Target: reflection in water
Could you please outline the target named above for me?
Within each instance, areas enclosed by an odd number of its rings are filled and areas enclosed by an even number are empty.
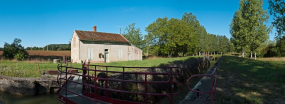
[[[30,96],[21,96],[13,95],[8,93],[2,92],[0,92],[0,104],[63,104],[58,100],[58,96],[55,94],[44,95]]]

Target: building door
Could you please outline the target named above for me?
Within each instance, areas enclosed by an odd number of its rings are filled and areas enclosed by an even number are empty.
[[[104,57],[105,55],[104,59],[105,57],[105,62],[109,62],[109,53],[108,49],[105,49],[105,53]]]

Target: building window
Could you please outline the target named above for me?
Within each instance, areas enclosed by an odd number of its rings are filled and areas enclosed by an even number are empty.
[[[89,60],[93,60],[93,49],[88,48],[88,58]]]

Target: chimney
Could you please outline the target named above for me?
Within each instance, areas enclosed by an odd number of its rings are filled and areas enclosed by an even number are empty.
[[[97,32],[97,27],[95,26],[93,26],[93,31],[96,32]]]

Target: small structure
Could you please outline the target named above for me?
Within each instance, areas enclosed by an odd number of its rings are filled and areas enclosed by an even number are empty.
[[[98,32],[96,26],[94,26],[92,31],[87,31],[75,30],[72,37],[71,42],[71,56],[72,62],[81,63],[82,61],[95,62],[110,62],[119,61],[138,60],[142,60],[142,50],[130,44],[128,40],[126,38],[119,34],[110,33]]]

